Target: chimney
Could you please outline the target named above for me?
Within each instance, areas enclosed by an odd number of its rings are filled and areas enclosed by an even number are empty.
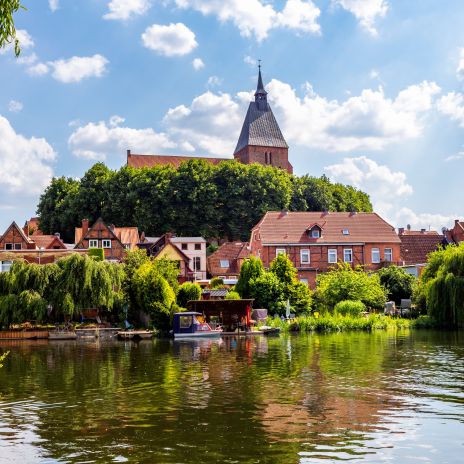
[[[400,228],[398,228],[398,233],[399,235],[403,235],[404,233],[404,228],[402,227]]]
[[[421,234],[425,234],[426,230],[427,229],[423,228],[421,230]]]
[[[288,211],[287,209],[283,209],[281,212],[281,216],[283,217],[284,216],[288,216]]]
[[[53,236],[55,236],[60,239],[60,234],[61,233],[57,232],[53,234],[55,235]]]
[[[356,209],[352,209],[354,210],[350,211],[350,217],[355,216],[357,213]]]
[[[458,219],[456,219],[455,222],[455,226],[457,226],[459,224],[460,220]]]
[[[28,236],[29,238],[29,229],[28,222],[27,220],[23,228],[23,231],[27,238]]]
[[[407,230],[410,231],[411,230],[411,226],[409,223],[407,226]]]
[[[85,237],[86,233],[87,234],[89,227],[89,220],[87,219],[83,219],[82,222],[82,237]]]
[[[114,232],[115,228],[115,226],[116,225],[112,224],[109,226],[110,230]]]

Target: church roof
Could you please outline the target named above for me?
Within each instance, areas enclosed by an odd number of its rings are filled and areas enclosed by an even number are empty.
[[[260,110],[257,102],[250,102],[250,103],[238,142],[234,152],[236,153],[248,145],[259,146],[264,146],[284,148],[289,148],[285,140],[273,113],[267,101],[264,110]]]
[[[283,148],[289,148],[284,138],[270,106],[267,100],[267,93],[264,88],[261,73],[261,69],[259,69],[258,83],[255,95],[255,101],[250,103],[234,154],[238,152],[245,147],[249,145],[256,146],[261,146]]]

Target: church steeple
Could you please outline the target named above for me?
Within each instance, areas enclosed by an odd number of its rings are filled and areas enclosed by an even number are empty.
[[[255,93],[255,101],[258,105],[259,109],[264,110],[266,109],[267,97],[267,93],[264,88],[261,71],[261,64],[259,64],[258,69],[259,67],[259,71],[257,89]]]

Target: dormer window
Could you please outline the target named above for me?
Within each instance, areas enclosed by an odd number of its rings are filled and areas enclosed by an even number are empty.
[[[320,230],[317,228],[315,228],[311,230],[311,237],[314,238],[320,238]]]
[[[349,229],[343,229],[342,232],[343,235],[350,235]]]
[[[307,228],[307,233],[310,238],[317,239],[321,238],[322,234],[322,226],[316,223],[314,223]]]

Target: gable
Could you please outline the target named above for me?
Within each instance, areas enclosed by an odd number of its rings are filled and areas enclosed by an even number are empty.
[[[155,257],[155,259],[159,259],[164,258],[175,261],[186,261],[186,258],[184,254],[174,245],[170,243],[168,243],[159,252]]]

